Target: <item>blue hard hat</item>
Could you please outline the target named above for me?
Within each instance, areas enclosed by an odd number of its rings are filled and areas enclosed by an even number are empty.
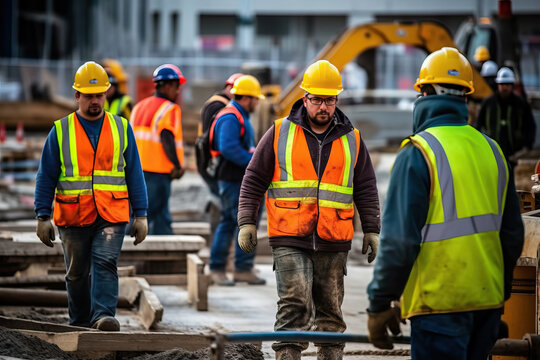
[[[153,75],[153,81],[156,82],[164,80],[178,80],[182,84],[186,82],[186,78],[183,75],[180,69],[176,66],[172,64],[164,64],[155,69]]]

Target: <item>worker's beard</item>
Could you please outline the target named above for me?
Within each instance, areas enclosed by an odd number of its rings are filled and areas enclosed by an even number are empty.
[[[101,114],[103,110],[100,106],[89,106],[88,111],[87,109],[87,114],[92,117],[93,117],[97,116]]]
[[[330,123],[333,117],[333,113],[331,117],[330,112],[324,111],[320,111],[315,114],[315,117],[311,118],[311,122],[318,126],[324,127]]]

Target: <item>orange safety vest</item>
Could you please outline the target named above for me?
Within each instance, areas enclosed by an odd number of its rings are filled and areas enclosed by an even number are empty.
[[[213,158],[217,157],[221,154],[219,150],[214,150],[213,143],[215,128],[218,119],[223,116],[231,113],[234,114],[240,123],[241,124],[240,137],[243,137],[245,130],[244,123],[245,121],[243,116],[239,110],[232,104],[228,103],[223,109],[218,112],[214,119],[211,126],[209,135],[210,149],[210,153]]]
[[[275,121],[274,151],[275,155],[275,171],[267,193],[266,201],[269,237],[284,236],[302,237],[312,234],[315,230],[322,239],[330,241],[350,241],[354,235],[353,222],[354,211],[353,194],[354,169],[360,146],[360,133],[355,129],[333,141],[328,162],[321,176],[316,173],[311,157],[303,128],[285,118]]]
[[[184,161],[184,153],[182,137],[181,114],[180,106],[166,99],[154,96],[142,100],[136,104],[132,112],[130,122],[133,128],[140,157],[143,171],[159,173],[170,173],[174,166],[167,156],[163,148],[160,136],[162,130],[168,130],[172,132],[174,136],[176,145],[176,152],[181,166]]]
[[[89,226],[96,220],[98,214],[107,221],[112,223],[129,222],[129,206],[128,193],[124,169],[126,164],[123,154],[127,146],[127,120],[106,111],[97,146],[95,151],[84,129],[78,119],[75,112],[55,122],[55,128],[58,140],[60,153],[61,171],[56,188],[53,219],[57,226]]]

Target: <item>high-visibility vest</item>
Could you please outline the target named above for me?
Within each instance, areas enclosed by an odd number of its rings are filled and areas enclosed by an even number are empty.
[[[128,125],[127,120],[115,115],[105,112],[103,124],[95,151],[83,127],[77,117],[76,112],[54,122],[59,146],[61,170],[56,189],[53,220],[57,226],[84,226],[91,225],[95,220],[98,214],[104,219],[112,223],[129,222],[129,199],[124,169],[126,165],[123,154],[128,144],[127,131]]]
[[[239,122],[241,126],[240,137],[243,137],[245,132],[245,125],[244,127],[245,120],[242,114],[234,105],[230,103],[218,112],[210,128],[209,138],[210,146],[210,151],[211,157],[218,157],[221,153],[220,151],[216,150],[213,145],[213,142],[215,134],[215,127],[218,119],[223,116],[231,113],[235,115]]]
[[[269,237],[284,236],[302,237],[312,234],[315,230],[322,239],[330,241],[351,241],[354,233],[353,225],[354,207],[353,198],[354,170],[360,146],[360,133],[355,129],[333,141],[328,161],[323,173],[317,174],[311,158],[303,128],[285,118],[275,121],[274,151],[275,155],[275,169],[271,184],[268,189],[266,201]]]
[[[127,95],[123,95],[115,99],[109,104],[108,100],[105,101],[104,110],[109,112],[115,115],[119,115],[125,117],[128,121],[130,117],[130,112],[128,108],[127,109],[127,104],[131,102],[131,97]]]
[[[151,96],[136,104],[133,110],[130,122],[133,128],[140,157],[143,171],[159,173],[170,173],[174,166],[167,156],[163,148],[160,135],[162,130],[168,130],[172,132],[175,139],[176,153],[181,166],[184,160],[184,152],[182,138],[181,111],[180,107],[175,103],[163,98]]]
[[[422,238],[421,248],[414,264],[402,296],[401,306],[403,318],[424,314],[456,312],[502,307],[504,299],[504,266],[499,234],[505,202],[508,180],[508,169],[502,153],[497,143],[468,125],[432,127],[413,136],[409,139],[423,154],[429,169],[431,181],[431,190],[428,216],[421,232]]]

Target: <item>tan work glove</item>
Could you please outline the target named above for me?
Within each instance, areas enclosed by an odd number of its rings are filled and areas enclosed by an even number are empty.
[[[397,335],[401,334],[399,322],[401,321],[400,308],[398,307],[393,307],[382,312],[374,313],[370,313],[368,310],[368,332],[369,341],[376,347],[382,349],[393,349],[393,343],[387,332],[387,327],[391,331],[393,335]]]
[[[371,247],[371,251],[368,255],[368,263],[371,263],[375,258],[376,257],[379,244],[379,234],[375,233],[366,233],[365,235],[364,233],[363,241],[362,254],[366,254],[367,250],[368,252],[368,247]]]
[[[179,179],[184,175],[185,171],[185,169],[183,168],[176,168],[176,167],[172,169],[170,173],[170,178],[174,180],[175,179]]]
[[[55,245],[51,242],[55,240],[55,234],[53,225],[50,219],[44,220],[38,219],[36,233],[38,237],[45,245],[49,247],[53,247]]]
[[[132,225],[131,232],[131,237],[135,237],[134,245],[137,245],[143,241],[146,237],[148,232],[148,228],[147,217],[139,216],[141,217],[136,217]]]
[[[246,253],[250,253],[254,251],[257,244],[257,230],[255,224],[245,224],[240,226],[239,230],[238,239],[238,243],[241,249]]]

